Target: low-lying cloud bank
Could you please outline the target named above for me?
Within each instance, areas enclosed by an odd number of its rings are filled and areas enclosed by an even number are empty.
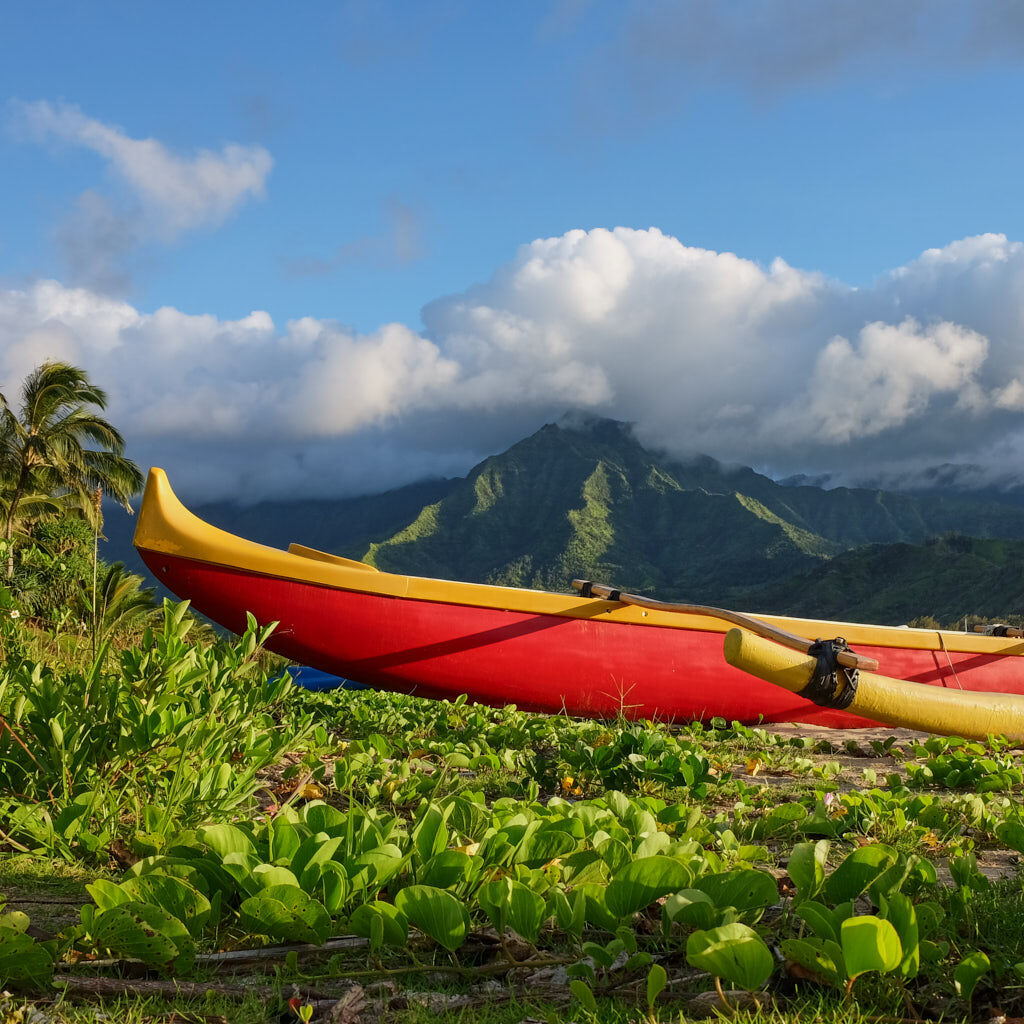
[[[278,327],[263,311],[234,322],[165,308],[149,314],[95,292],[44,280],[25,290],[0,290],[0,389],[12,399],[24,372],[47,357],[82,364],[111,394],[110,415],[131,440],[131,453],[141,462],[163,464],[182,491],[193,498],[357,493],[392,486],[430,474],[454,474],[571,409],[635,421],[640,439],[682,456],[699,451],[783,473],[831,471],[851,477],[961,460],[1024,470],[1024,245],[991,233],[934,249],[861,289],[776,261],[766,268],[734,255],[690,248],[659,230],[581,230],[527,244],[487,282],[429,304],[423,311],[424,331],[393,323],[362,335],[331,321],[302,318]]]

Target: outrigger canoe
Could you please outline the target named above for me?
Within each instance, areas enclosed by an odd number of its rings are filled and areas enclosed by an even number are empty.
[[[801,722],[843,729],[871,725],[858,706],[824,706],[773,681],[748,674],[749,665],[730,666],[722,652],[726,633],[737,624],[794,647],[801,638],[844,637],[854,650],[839,660],[914,684],[913,694],[944,691],[954,709],[980,699],[976,694],[1024,695],[1024,641],[1018,636],[997,636],[735,613],[696,605],[668,605],[579,581],[580,593],[562,594],[386,573],[364,563],[293,544],[286,551],[248,541],[203,522],[180,503],[161,469],[150,472],[133,543],[156,578],[202,613],[231,630],[242,631],[249,611],[262,623],[278,622],[268,647],[297,662],[377,688],[433,698],[453,698],[461,694],[482,703],[581,716],[707,720],[717,717],[744,722]]]

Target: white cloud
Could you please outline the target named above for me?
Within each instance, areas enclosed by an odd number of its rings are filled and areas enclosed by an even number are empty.
[[[264,197],[266,179],[273,165],[272,156],[262,147],[225,144],[218,153],[204,149],[187,158],[176,155],[156,139],[133,139],[118,128],[86,116],[75,106],[39,101],[16,104],[15,108],[28,131],[39,140],[54,139],[83,146],[106,158],[115,172],[155,217],[163,231],[172,239],[184,231],[201,226],[217,226],[247,199]]]
[[[41,100],[32,102],[12,101],[13,125],[23,136],[38,142],[54,141],[85,147],[106,159],[118,185],[113,200],[90,189],[80,197],[76,207],[56,233],[74,279],[106,292],[124,292],[128,284],[126,258],[144,241],[174,242],[188,231],[219,226],[245,202],[265,197],[266,181],[274,161],[264,147],[226,143],[218,151],[202,150],[184,157],[171,151],[156,138],[133,139],[119,128],[87,116],[78,107]]]
[[[798,444],[811,436],[826,444],[845,444],[892,430],[925,413],[935,398],[949,393],[957,396],[957,405],[964,410],[982,413],[986,400],[975,380],[988,354],[988,341],[981,334],[944,321],[925,328],[909,317],[898,325],[873,322],[861,329],[856,346],[842,336],[833,337],[819,353],[805,394],[770,415],[765,424],[768,431]]]
[[[569,232],[527,244],[487,282],[426,306],[423,333],[397,323],[360,335],[334,322],[303,318],[278,327],[265,312],[232,321],[165,308],[149,314],[91,291],[43,281],[24,291],[0,291],[0,388],[13,390],[20,376],[40,359],[56,356],[83,364],[112,395],[111,412],[142,461],[162,460],[187,489],[208,494],[337,493],[382,488],[433,473],[464,472],[476,459],[502,448],[571,408],[635,421],[641,438],[684,456],[699,451],[784,472],[825,470],[855,475],[886,466],[983,460],[998,449],[1003,471],[1024,445],[1024,246],[997,234],[965,239],[926,253],[862,290],[776,261],[766,268],[734,255],[692,248],[657,230],[618,229]]]

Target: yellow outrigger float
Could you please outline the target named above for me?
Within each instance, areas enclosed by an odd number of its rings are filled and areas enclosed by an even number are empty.
[[[1003,735],[1014,741],[1024,740],[1024,697],[1015,694],[974,692],[950,689],[906,681],[867,671],[850,671],[821,664],[820,658],[794,651],[736,626],[727,632],[724,642],[725,660],[732,666],[796,694],[807,695],[808,687],[824,676],[825,686],[847,711],[881,723],[928,732],[981,740],[993,735]]]

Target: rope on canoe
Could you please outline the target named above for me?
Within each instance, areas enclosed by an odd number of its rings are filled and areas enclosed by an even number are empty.
[[[960,690],[964,690],[960,681],[948,650],[946,646],[943,634],[939,630],[938,635],[941,647],[946,656],[946,658],[955,681]],[[1005,632],[1002,634],[992,634],[995,635],[1001,635],[1005,636]],[[1008,627],[996,627],[1005,629]]]
[[[816,659],[816,665],[808,682],[799,695],[822,707],[841,710],[848,708],[855,698],[859,677],[859,670],[841,665],[838,660],[839,653],[851,651],[844,637],[825,641],[819,638],[808,648],[808,654]]]

